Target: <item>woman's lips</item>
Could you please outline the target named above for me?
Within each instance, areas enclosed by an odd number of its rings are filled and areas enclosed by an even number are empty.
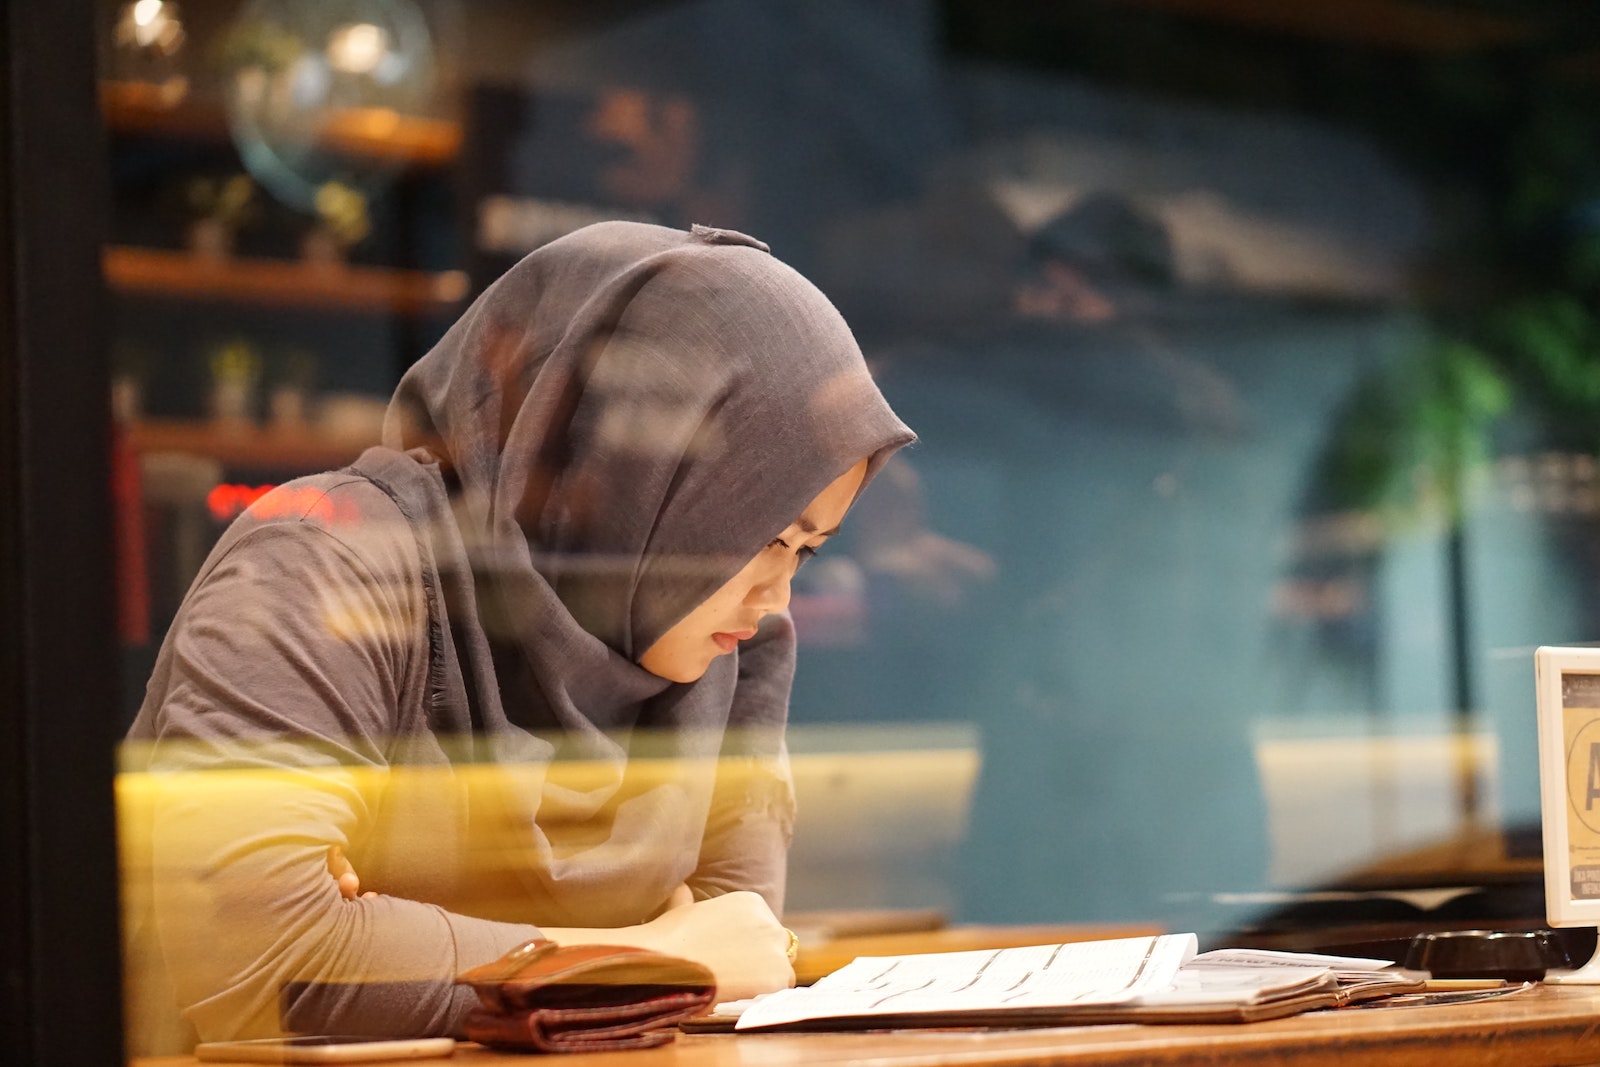
[[[754,636],[757,631],[752,629],[733,632],[719,632],[712,635],[712,639],[724,654],[734,651],[740,642]]]

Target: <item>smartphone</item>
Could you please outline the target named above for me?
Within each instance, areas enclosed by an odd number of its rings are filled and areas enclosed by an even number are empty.
[[[330,1064],[438,1058],[452,1056],[457,1042],[450,1037],[385,1039],[340,1035],[304,1035],[289,1037],[201,1043],[194,1049],[197,1059],[208,1062],[308,1064]]]

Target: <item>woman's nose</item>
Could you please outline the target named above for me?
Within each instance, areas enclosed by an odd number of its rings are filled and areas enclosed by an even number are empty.
[[[746,597],[747,604],[760,610],[765,614],[777,613],[786,609],[790,600],[792,569],[782,565],[763,572],[752,586]]]

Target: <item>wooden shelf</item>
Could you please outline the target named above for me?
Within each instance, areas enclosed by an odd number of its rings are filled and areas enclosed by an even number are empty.
[[[459,124],[450,120],[405,116],[386,108],[356,108],[331,112],[318,133],[317,143],[328,151],[352,157],[436,168],[452,162],[459,153],[462,135]],[[230,136],[227,118],[221,107],[213,103],[198,102],[187,96],[174,102],[160,86],[135,82],[103,82],[100,86],[101,110],[109,129],[114,133],[168,136],[189,139],[223,141]]]
[[[364,449],[375,443],[362,437],[333,435],[313,427],[283,428],[268,426],[236,426],[203,420],[143,419],[128,425],[128,441],[137,453],[180,452],[216,459],[226,467],[307,472],[335,469],[356,460]]]
[[[337,264],[326,265],[290,260],[228,258],[210,259],[175,251],[113,246],[103,251],[103,270],[110,288],[121,293],[176,300],[194,300],[271,307],[313,308],[408,315],[451,312],[466,297],[470,284],[464,271],[430,273]]]

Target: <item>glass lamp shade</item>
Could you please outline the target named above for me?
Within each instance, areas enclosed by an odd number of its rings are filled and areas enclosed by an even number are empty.
[[[406,116],[425,112],[432,100],[436,71],[428,22],[412,0],[250,0],[228,34],[224,55],[226,103],[231,131],[246,169],[276,198],[300,210],[314,213],[317,190],[332,180],[374,195],[391,180],[399,162],[395,154],[371,149]]]

